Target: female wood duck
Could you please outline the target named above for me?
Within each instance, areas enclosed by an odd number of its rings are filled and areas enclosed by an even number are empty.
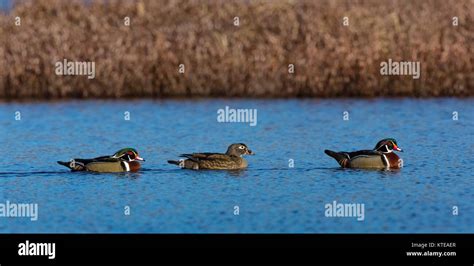
[[[387,169],[397,169],[403,167],[403,160],[396,154],[392,151],[398,151],[402,152],[402,149],[398,147],[396,140],[392,138],[388,138],[382,140],[378,142],[373,150],[363,150],[352,152],[336,152],[329,150],[325,150],[326,154],[332,157],[344,168],[364,168]]]
[[[252,151],[248,149],[247,145],[241,143],[237,143],[229,146],[225,154],[221,153],[201,153],[183,154],[179,157],[183,157],[188,159],[182,159],[179,161],[169,160],[168,163],[178,165],[182,168],[198,170],[199,169],[231,170],[242,169],[246,168],[248,165],[247,161],[241,156],[246,155],[255,155]]]
[[[81,171],[104,172],[137,172],[140,168],[140,163],[137,161],[144,161],[144,159],[140,157],[135,149],[131,148],[125,148],[118,151],[111,156],[103,156],[91,159],[74,159],[69,162],[64,162],[60,161],[56,162],[69,168],[73,171]]]

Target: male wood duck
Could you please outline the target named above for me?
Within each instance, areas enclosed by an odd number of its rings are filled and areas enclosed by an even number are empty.
[[[364,168],[387,169],[397,169],[403,167],[403,160],[396,154],[392,151],[398,151],[402,152],[402,149],[398,147],[396,140],[392,138],[388,138],[382,140],[378,142],[373,150],[363,150],[351,152],[336,152],[328,150],[323,151],[328,155],[332,157],[344,168]]]
[[[241,143],[237,143],[229,146],[225,154],[221,153],[201,153],[183,154],[179,156],[188,159],[182,159],[179,161],[169,160],[168,163],[178,165],[182,168],[198,170],[199,169],[229,170],[243,169],[247,167],[248,165],[247,161],[241,156],[246,155],[255,155],[252,151],[248,149],[247,145]]]
[[[144,159],[140,157],[138,153],[135,149],[131,148],[125,148],[118,151],[114,154],[110,156],[104,156],[98,157],[91,159],[74,159],[68,162],[59,161],[56,163],[63,165],[67,167],[73,171],[81,171],[104,172],[137,172],[140,168],[140,163],[137,161],[144,161]]]

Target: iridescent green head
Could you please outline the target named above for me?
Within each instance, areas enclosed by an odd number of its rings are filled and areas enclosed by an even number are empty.
[[[132,148],[125,148],[116,152],[112,157],[115,158],[119,158],[126,161],[136,161],[134,160],[142,161],[146,161],[142,158],[141,158],[136,150]]]
[[[385,153],[389,153],[395,151],[393,150],[403,152],[403,150],[402,149],[398,147],[397,141],[393,138],[387,138],[378,142],[375,147],[374,150],[380,151]]]

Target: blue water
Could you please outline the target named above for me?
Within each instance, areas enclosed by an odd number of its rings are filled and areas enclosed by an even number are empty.
[[[12,1],[10,0],[0,0],[0,11],[9,11],[12,7]]]
[[[187,233],[230,232],[289,232],[294,233],[357,232],[474,232],[473,161],[474,99],[290,100],[192,100],[76,101],[29,103],[0,103],[0,144],[2,151],[0,158],[0,202],[37,203],[39,207],[38,221],[31,221],[27,218],[0,218],[0,232],[183,232]],[[398,154],[403,158],[405,167],[399,171],[341,170],[333,159],[324,154],[323,149],[344,150],[371,149],[380,138],[393,137],[406,152]],[[245,142],[256,156],[248,156],[249,168],[239,172],[182,170],[165,162],[182,153],[210,151],[223,152],[232,142]],[[92,157],[111,154],[122,147],[135,147],[146,160],[140,173],[106,174],[70,172],[55,162],[76,157]],[[243,123],[217,123],[217,110],[227,105],[234,108],[258,108],[258,122],[255,128]],[[360,203],[365,205],[365,220],[359,221],[353,217],[325,217],[325,205],[334,201],[341,203]],[[124,121],[125,111],[131,112],[131,121]],[[349,111],[349,121],[342,120],[344,111]],[[452,120],[454,110],[459,113],[459,121]],[[21,120],[15,121],[15,111],[21,112]],[[130,215],[124,215],[124,206],[130,206]],[[234,206],[240,206],[239,215],[234,215]],[[458,207],[458,215],[453,215],[453,205]],[[294,168],[289,167],[289,159],[294,159]]]

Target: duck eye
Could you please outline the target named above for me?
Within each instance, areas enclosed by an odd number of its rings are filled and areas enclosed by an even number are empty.
[[[240,147],[239,145],[239,149],[243,149],[241,150],[245,149],[245,146],[241,145]]]

